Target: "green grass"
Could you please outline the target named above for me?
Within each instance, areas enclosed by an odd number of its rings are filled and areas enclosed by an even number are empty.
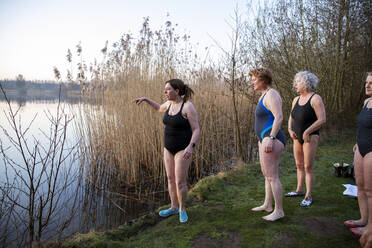
[[[188,199],[188,211],[189,219],[188,223],[180,224],[177,215],[164,219],[158,217],[156,213],[152,213],[139,219],[130,225],[125,225],[105,233],[91,233],[73,237],[64,243],[62,247],[174,247],[328,247],[359,247],[359,242],[343,224],[344,219],[359,218],[359,213],[357,200],[342,195],[344,188],[342,184],[351,182],[351,178],[339,178],[334,176],[333,162],[352,162],[353,157],[352,148],[354,144],[353,137],[341,142],[334,140],[322,141],[318,149],[314,168],[316,177],[313,193],[314,204],[306,209],[299,206],[301,198],[283,198],[285,218],[274,223],[266,222],[261,218],[266,214],[253,212],[249,209],[262,203],[264,198],[264,180],[258,163],[245,164],[233,171],[212,176],[200,180],[190,191]],[[282,156],[280,166],[280,177],[284,192],[294,190],[296,185],[296,172],[291,147],[288,146]]]

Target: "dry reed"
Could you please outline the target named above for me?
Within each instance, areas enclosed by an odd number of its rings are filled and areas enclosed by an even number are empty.
[[[149,29],[148,20],[145,20],[140,38],[135,44],[129,35],[124,36],[109,54],[105,48],[106,60],[93,69],[93,79],[85,92],[85,99],[97,104],[85,104],[83,110],[80,114],[81,120],[79,129],[83,139],[81,147],[84,152],[90,175],[90,181],[103,187],[108,183],[115,186],[133,188],[139,195],[145,185],[151,185],[152,189],[162,191],[167,182],[163,162],[163,130],[162,115],[154,111],[145,104],[138,106],[132,103],[133,99],[144,95],[162,104],[165,100],[163,90],[165,81],[176,77],[182,79],[194,89],[195,93],[192,101],[197,110],[201,132],[194,154],[193,163],[190,169],[190,180],[194,181],[210,173],[231,167],[232,159],[234,155],[233,111],[231,103],[231,94],[229,89],[220,79],[219,70],[199,64],[195,55],[184,49],[186,47],[190,48],[187,37],[176,35],[171,23],[167,23],[166,30],[153,32]],[[239,114],[241,120],[242,138],[245,154],[252,135],[251,100],[242,94],[237,99]]]

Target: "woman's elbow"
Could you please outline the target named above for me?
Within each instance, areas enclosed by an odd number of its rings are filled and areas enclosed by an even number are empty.
[[[326,122],[326,118],[325,117],[318,120],[320,126],[323,126]]]
[[[276,117],[275,115],[275,119],[278,123],[282,123],[283,119],[283,115],[277,115]]]
[[[326,123],[326,116],[324,115],[322,119],[321,117],[321,123],[322,125]]]
[[[195,132],[198,136],[200,132],[200,128],[198,126],[196,129],[195,127],[194,134]]]
[[[196,136],[199,136],[200,130],[200,128],[198,127],[196,127],[192,129],[192,134]]]

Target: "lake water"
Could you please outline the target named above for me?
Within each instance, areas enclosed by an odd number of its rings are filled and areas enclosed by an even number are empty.
[[[125,195],[125,189],[119,189],[113,188],[109,185],[99,188],[88,179],[85,173],[86,166],[89,166],[89,162],[84,164],[79,147],[80,134],[77,129],[78,126],[82,127],[78,117],[79,113],[83,108],[83,103],[74,101],[74,103],[63,102],[59,105],[57,101],[33,101],[11,102],[11,109],[17,112],[15,120],[19,134],[14,132],[14,125],[9,118],[10,108],[4,100],[0,100],[0,143],[3,151],[0,156],[0,245],[18,246],[27,243],[29,235],[22,232],[30,228],[30,201],[34,200],[34,228],[39,228],[39,219],[47,224],[41,228],[42,232],[41,239],[55,239],[61,232],[63,238],[77,232],[83,233],[93,230],[106,230],[120,225],[160,206],[167,199],[164,193],[141,201],[129,200]],[[63,120],[71,120],[68,124],[66,130],[66,140],[63,139]],[[56,130],[56,117],[59,112],[61,118]],[[22,148],[16,144],[22,143]],[[54,135],[57,129],[58,135]],[[54,196],[49,192],[55,192]],[[53,200],[47,195],[53,196]],[[19,135],[23,138],[18,140]]]

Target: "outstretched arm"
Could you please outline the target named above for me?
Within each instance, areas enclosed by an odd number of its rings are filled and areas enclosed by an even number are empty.
[[[152,107],[158,112],[165,112],[169,104],[166,102],[162,104],[160,104],[148,98],[144,97],[140,97],[140,98],[135,99],[132,101],[138,105],[140,105],[143,101],[147,103]]]

